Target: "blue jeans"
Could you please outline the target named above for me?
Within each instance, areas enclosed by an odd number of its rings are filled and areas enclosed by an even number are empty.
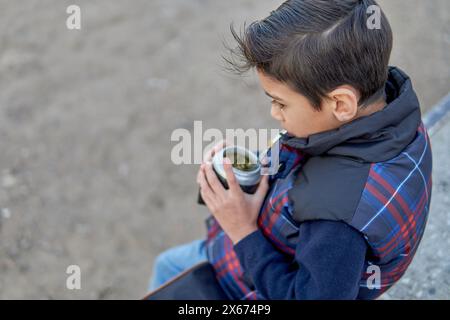
[[[196,264],[207,260],[206,247],[206,240],[195,240],[195,241],[172,248],[159,254],[156,259],[153,268],[153,272],[149,286],[149,291],[153,291],[168,281]]]

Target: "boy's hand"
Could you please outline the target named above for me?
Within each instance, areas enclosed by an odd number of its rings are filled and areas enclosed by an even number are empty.
[[[257,219],[266,194],[269,188],[268,179],[268,175],[263,176],[256,192],[252,195],[244,193],[237,181],[233,172],[231,162],[228,158],[224,158],[224,168],[229,188],[228,190],[224,188],[212,168],[212,164],[208,162],[201,165],[197,179],[200,186],[201,195],[205,203],[224,231],[232,241],[235,244],[250,234],[258,229],[257,224]]]

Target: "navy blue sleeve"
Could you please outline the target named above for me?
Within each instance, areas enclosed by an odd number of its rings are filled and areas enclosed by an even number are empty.
[[[327,221],[310,221],[300,224],[298,243],[296,250],[295,259],[290,259],[285,255],[276,250],[274,246],[267,240],[259,229],[237,243],[234,248],[244,270],[253,282],[256,288],[262,296],[268,299],[294,299],[298,300],[321,299],[356,299],[359,289],[359,281],[362,275],[367,247],[366,242],[362,234],[343,222]]]

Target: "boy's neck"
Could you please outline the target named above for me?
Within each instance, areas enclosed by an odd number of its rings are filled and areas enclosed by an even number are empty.
[[[358,110],[358,112],[356,116],[353,120],[355,120],[362,117],[368,116],[382,110],[387,104],[384,98],[364,108]]]

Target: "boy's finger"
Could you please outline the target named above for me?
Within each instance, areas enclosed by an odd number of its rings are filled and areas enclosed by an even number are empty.
[[[266,155],[265,157],[263,157],[260,161],[261,165],[264,167],[268,166],[269,164],[270,163],[268,158],[267,157]]]
[[[217,144],[208,152],[206,153],[204,158],[204,162],[211,162],[214,155],[228,144],[226,140],[222,140]]]
[[[216,195],[218,195],[222,194],[225,190],[225,189],[219,180],[213,169],[211,164],[206,164],[205,168],[206,178],[209,184]]]
[[[257,189],[256,193],[259,197],[264,198],[267,193],[269,189],[269,185],[268,180],[269,182],[269,176],[264,174]]]
[[[228,142],[225,140],[223,140],[219,142],[214,148],[214,153],[216,153],[228,145]]]
[[[201,169],[199,173],[199,181],[202,197],[205,196],[205,198],[208,198],[212,200],[214,197],[214,193],[209,184],[205,176],[205,174],[203,170]]]
[[[200,176],[203,172],[204,175],[204,165],[206,165],[202,163],[199,167],[199,170],[198,171],[196,180],[199,185],[200,183]]]
[[[232,191],[241,190],[236,178],[232,169],[231,161],[230,159],[226,157],[223,162],[224,162],[223,166],[226,174],[226,177],[229,188]]]

